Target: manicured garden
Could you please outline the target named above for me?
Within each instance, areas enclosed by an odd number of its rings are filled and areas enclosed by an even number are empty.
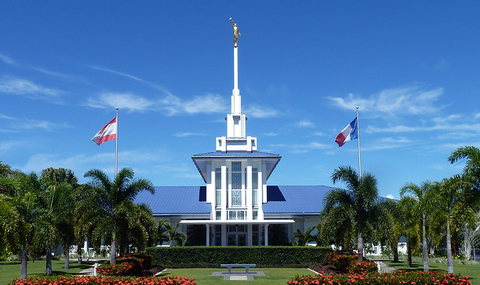
[[[447,274],[445,264],[431,263],[431,272],[421,272],[421,266],[409,267],[405,268],[404,263],[385,262],[387,264],[401,270],[394,273],[378,273],[376,263],[366,260],[359,262],[357,255],[349,255],[344,253],[332,252],[328,254],[328,261],[317,264],[312,264],[311,267],[320,268],[334,268],[333,274],[315,275],[306,268],[271,268],[267,267],[257,268],[252,271],[263,271],[266,276],[254,276],[255,284],[285,284],[296,285],[333,284],[455,284],[476,284],[479,279],[478,265],[456,265],[457,270],[464,274]],[[201,285],[233,282],[237,285],[248,284],[252,281],[224,281],[222,276],[212,276],[213,271],[225,271],[219,268],[183,268],[171,269],[162,272],[156,277],[144,277],[145,271],[151,269],[153,259],[151,255],[141,254],[135,254],[116,259],[118,264],[104,264],[99,266],[97,271],[101,276],[97,277],[85,276],[68,276],[32,277],[21,280],[6,280],[6,284],[24,285],[43,284],[125,284],[190,285],[197,284]],[[1,264],[10,268],[19,270],[19,264]],[[473,283],[469,275],[473,276]],[[42,261],[37,264],[44,264]],[[2,268],[0,273],[4,273]]]

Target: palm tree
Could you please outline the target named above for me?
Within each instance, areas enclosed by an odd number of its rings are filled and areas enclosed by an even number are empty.
[[[411,197],[417,200],[416,209],[421,215],[422,233],[423,259],[423,271],[429,271],[428,256],[428,249],[426,231],[427,233],[426,227],[427,215],[430,211],[430,209],[435,202],[432,193],[438,192],[440,187],[440,183],[436,182],[425,181],[419,186],[413,183],[408,183],[400,189],[400,195],[403,196],[408,193],[412,196]]]
[[[372,223],[374,226],[374,235],[379,242],[385,243],[388,248],[394,253],[394,262],[398,262],[398,242],[402,234],[402,224],[401,226],[402,218],[402,213],[401,208],[398,201],[391,199],[385,199],[378,202],[376,206],[376,212],[374,222]]]
[[[324,198],[324,208],[321,215],[328,216],[334,209],[339,207],[351,213],[352,213],[355,233],[357,238],[358,250],[358,260],[363,262],[364,238],[370,229],[369,222],[372,220],[377,197],[378,197],[377,180],[371,173],[365,173],[362,178],[358,174],[351,166],[341,166],[333,172],[331,179],[334,184],[340,181],[345,183],[347,190],[337,188],[329,192]]]
[[[458,220],[466,221],[474,221],[475,210],[478,206],[476,194],[476,190],[473,189],[473,184],[475,183],[470,175],[465,174],[463,175],[455,175],[448,179],[444,179],[437,197],[438,202],[436,208],[444,213],[445,213],[446,225],[447,258],[447,267],[448,273],[453,273],[453,265],[451,241],[452,225],[459,224]]]
[[[79,222],[85,230],[84,232],[90,232],[93,237],[98,241],[102,238],[111,241],[111,251],[110,264],[116,264],[116,247],[117,237],[121,231],[128,230],[119,226],[119,221],[121,217],[118,212],[120,208],[130,207],[137,194],[141,191],[145,190],[154,193],[155,189],[150,181],[142,178],[134,179],[134,171],[129,168],[122,168],[113,181],[101,170],[95,169],[86,172],[84,176],[92,180],[88,183],[93,190],[92,195],[86,197],[81,201],[77,207],[77,212],[84,213]]]
[[[184,245],[187,238],[185,234],[181,232],[177,232],[177,231],[179,224],[175,225],[177,226],[173,226],[166,220],[163,219],[159,221],[158,230],[158,234],[160,239],[159,241],[161,245],[164,241],[169,243],[170,246],[173,246],[175,244],[183,246]]]
[[[121,257],[125,252],[126,249],[129,254],[129,245],[132,244],[140,251],[144,251],[147,246],[152,246],[156,243],[157,231],[156,224],[151,208],[146,204],[125,203],[118,209],[119,225],[126,230],[121,231],[119,238],[120,252]]]
[[[304,233],[302,233],[297,227],[297,229],[293,234],[291,240],[292,245],[301,246],[306,246],[309,242],[318,240],[315,236],[311,235],[311,232],[317,227],[308,227]]]
[[[467,159],[466,165],[464,169],[464,173],[468,173],[474,176],[476,180],[476,187],[480,186],[479,185],[480,179],[480,149],[472,146],[465,146],[457,149],[448,157],[448,161],[452,164],[458,161],[463,159]]]
[[[400,220],[401,230],[402,234],[407,237],[407,264],[409,267],[413,267],[412,260],[412,247],[413,245],[416,249],[419,244],[420,238],[420,227],[418,222],[421,218],[421,214],[418,210],[418,201],[410,196],[403,196],[399,202],[400,209],[401,213],[400,212],[401,222]]]
[[[69,248],[75,241],[75,234],[74,236],[75,224],[74,213],[75,205],[76,191],[78,187],[78,180],[72,171],[67,169],[61,168],[56,169],[52,168],[49,168],[42,171],[40,179],[42,186],[44,199],[47,201],[47,206],[52,213],[53,217],[53,222],[56,228],[57,234],[57,242],[61,242],[63,251],[65,255],[65,269],[69,269]],[[47,254],[47,268],[51,266],[51,260],[50,255]]]

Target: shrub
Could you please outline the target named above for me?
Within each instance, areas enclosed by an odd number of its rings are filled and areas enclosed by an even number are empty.
[[[127,262],[123,262],[125,263],[113,264],[103,264],[97,267],[97,273],[98,273],[104,276],[131,276],[135,274],[138,270],[135,264],[133,263]]]
[[[152,255],[154,260],[154,264],[159,264],[163,266],[190,267],[217,267],[223,263],[252,263],[257,264],[257,267],[307,267],[313,263],[321,263],[327,261],[327,254],[333,250],[329,247],[317,247],[267,246],[248,246],[244,247],[226,246],[190,246],[188,247],[163,247],[147,248],[146,252]]]
[[[161,278],[155,277],[126,278],[112,277],[103,277],[81,276],[52,276],[48,277],[33,277],[25,279],[17,279],[8,285],[23,285],[46,284],[56,284],[60,285],[65,284],[80,284],[99,285],[103,284],[116,285],[128,285],[132,284],[139,285],[195,285],[196,283],[194,279],[167,276]]]
[[[349,284],[354,283],[360,285],[367,284],[371,285],[380,284],[442,284],[458,284],[462,285],[467,284],[471,284],[469,276],[462,277],[461,275],[457,274],[458,275],[435,272],[410,272],[398,271],[394,273],[369,273],[355,274],[351,273],[345,274],[340,274],[317,276],[308,276],[296,277],[286,283],[292,285],[301,285],[328,284],[332,285]]]

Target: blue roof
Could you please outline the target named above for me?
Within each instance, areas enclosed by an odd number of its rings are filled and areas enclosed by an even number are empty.
[[[327,192],[334,188],[333,187],[318,185],[312,185],[306,186],[267,186],[267,196],[268,200],[267,203],[262,206],[265,214],[280,214],[284,213],[295,214],[306,214],[319,213],[323,207],[323,199]]]
[[[145,191],[140,192],[135,199],[135,204],[144,203],[150,206],[154,214],[209,214],[211,211],[211,205],[206,203],[206,186],[155,186],[155,194]]]
[[[146,203],[150,206],[154,214],[209,214],[211,210],[211,205],[206,203],[206,186],[156,186],[154,195],[144,191],[140,192],[135,199],[135,203]],[[293,214],[306,214],[319,213],[323,207],[323,198],[327,192],[334,188],[326,186],[267,186],[267,194],[268,200],[266,204],[263,204],[263,211],[267,214],[280,214],[284,213]]]
[[[197,158],[198,157],[281,157],[279,154],[275,154],[263,152],[255,151],[230,151],[226,152],[218,151],[214,151],[216,152],[211,152],[194,155],[193,157]]]

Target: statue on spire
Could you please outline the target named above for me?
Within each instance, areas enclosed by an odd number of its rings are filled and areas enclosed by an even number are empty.
[[[234,47],[235,47],[239,46],[237,44],[238,36],[241,36],[241,33],[239,31],[239,27],[238,29],[236,22],[235,24],[233,20],[232,19],[231,17],[230,19],[232,22],[232,26],[234,33],[233,41],[234,43]]]

